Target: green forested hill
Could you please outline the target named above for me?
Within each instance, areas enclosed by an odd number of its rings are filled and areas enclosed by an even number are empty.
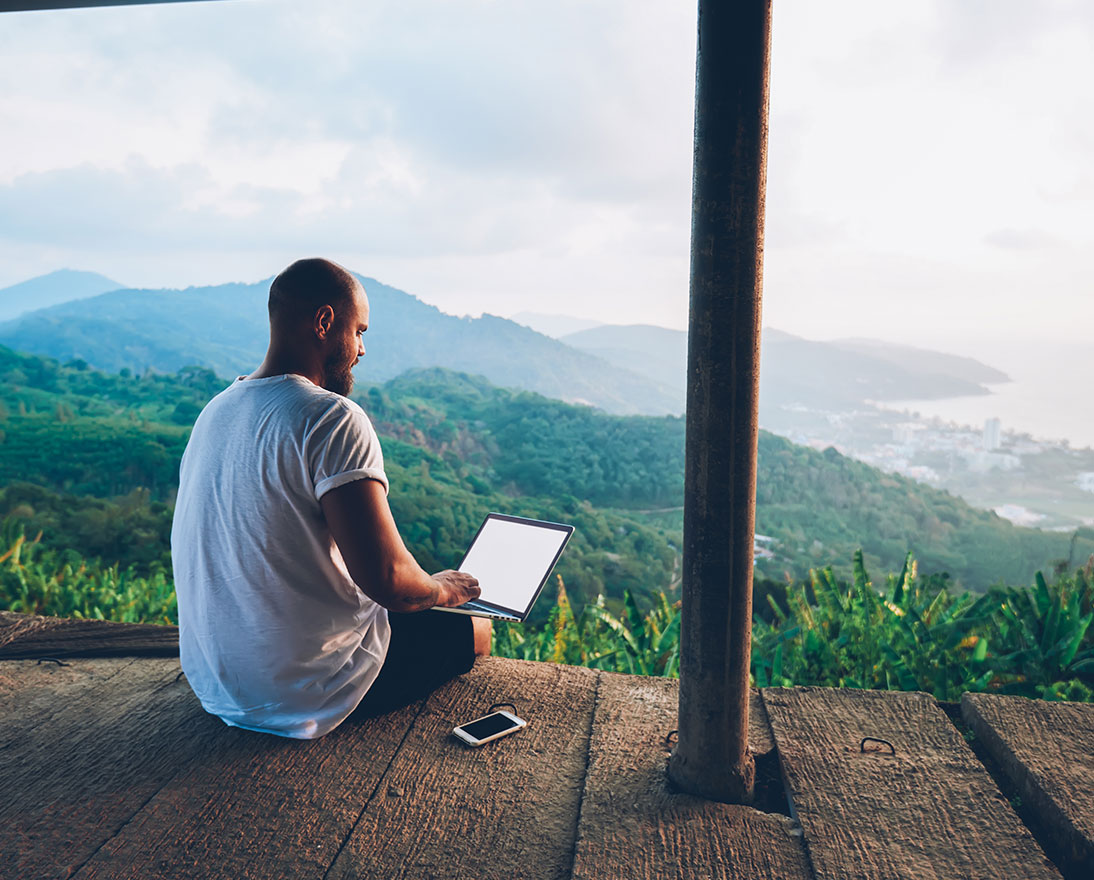
[[[226,384],[202,368],[185,370],[176,375],[109,375],[0,348],[0,517],[22,525],[30,538],[40,530],[47,547],[72,553],[74,566],[85,556],[146,570],[167,562],[170,515],[179,461],[191,423],[205,401]],[[391,505],[407,543],[424,566],[433,570],[455,566],[485,513],[497,510],[573,523],[578,529],[558,567],[579,604],[602,593],[618,602],[626,589],[642,595],[671,586],[677,554],[665,534],[616,512],[599,510],[573,494],[554,497],[505,493],[426,447],[384,435],[386,466],[392,486]]]
[[[904,553],[913,551],[922,572],[947,573],[965,589],[981,590],[996,583],[1028,583],[1034,572],[1070,558],[1070,565],[1078,565],[1094,553],[1094,529],[1087,528],[1071,534],[1018,527],[994,513],[973,508],[962,499],[899,475],[888,474],[829,449],[821,453],[765,432],[760,437],[759,472],[757,491],[757,532],[777,538],[784,555],[803,565],[826,565],[830,559],[847,559],[851,543],[864,548],[869,565],[896,570]],[[761,562],[760,570],[770,573],[779,567],[779,560]]]
[[[642,520],[660,525],[678,543],[682,520],[684,457],[684,419],[677,417],[615,417],[527,394],[494,388],[481,379],[434,370],[409,374],[368,392],[362,402],[383,431],[438,452],[469,481],[482,480],[509,493],[557,496],[575,495],[600,507],[619,508]],[[980,589],[999,582],[1026,583],[1035,571],[1070,557],[1076,565],[1094,552],[1094,529],[1065,534],[1018,527],[989,511],[976,510],[961,499],[899,475],[887,474],[829,449],[820,453],[766,432],[760,432],[756,532],[775,538],[775,559],[760,559],[757,569],[768,578],[803,577],[810,567],[851,558],[857,548],[864,548],[867,562],[876,568],[899,569],[908,550],[913,551],[923,572],[946,572],[965,588]]]
[[[678,505],[682,503],[684,421],[678,417],[612,416],[588,407],[575,406],[534,394],[495,387],[482,378],[436,369],[411,372],[357,396],[382,433],[434,450],[474,484],[478,480],[512,495],[573,496],[596,505],[632,509]]]
[[[491,385],[482,378],[428,369],[360,390],[358,398],[380,430],[392,483],[392,507],[409,545],[428,567],[453,566],[482,515],[493,509],[574,522],[579,529],[559,568],[578,603],[602,591],[619,598],[626,588],[643,595],[672,586],[680,534],[684,425],[679,417],[621,417]],[[51,546],[143,565],[164,557],[165,526],[189,425],[206,400],[226,383],[207,370],[188,368],[175,375],[113,375],[0,349],[0,487],[0,516],[17,514],[31,530],[45,529]],[[1027,584],[1034,571],[1070,556],[1075,564],[1094,551],[1094,530],[1065,535],[1020,528],[944,493],[843,457],[831,449],[821,454],[765,433],[760,438],[757,531],[774,539],[774,558],[759,561],[759,573],[777,579],[802,577],[811,566],[849,559],[862,546],[871,565],[896,571],[908,549],[914,551],[923,572],[947,572],[963,586],[979,590],[999,581]],[[124,498],[114,509],[102,498]],[[18,482],[47,488],[45,495]]]

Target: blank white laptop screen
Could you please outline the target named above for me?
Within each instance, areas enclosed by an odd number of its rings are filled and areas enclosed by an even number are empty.
[[[522,614],[529,609],[572,532],[572,527],[504,518],[492,513],[483,525],[458,570],[478,578],[481,591],[479,600]]]

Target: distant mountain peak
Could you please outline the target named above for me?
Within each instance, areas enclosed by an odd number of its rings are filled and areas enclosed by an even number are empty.
[[[99,273],[63,268],[0,289],[0,321],[12,319],[27,312],[75,300],[83,299],[121,288],[126,286]]]
[[[104,288],[101,292],[114,289],[123,289],[125,285],[99,273],[89,271],[73,269],[65,267],[37,276],[4,288],[0,288],[0,296],[6,295],[10,291],[39,285],[57,283],[92,285]]]

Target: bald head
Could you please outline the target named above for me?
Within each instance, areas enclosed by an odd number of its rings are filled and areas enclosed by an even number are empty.
[[[271,285],[268,304],[271,325],[282,327],[302,322],[310,323],[317,310],[326,305],[331,305],[337,314],[351,303],[360,284],[346,269],[331,261],[319,258],[310,258],[295,261],[276,277]]]
[[[328,260],[313,258],[295,261],[273,280],[269,293],[270,344],[264,361],[250,378],[260,378],[291,373],[298,374],[331,391],[344,395],[349,394],[353,384],[352,369],[365,352],[362,336],[368,328],[369,306],[363,286],[344,268]]]

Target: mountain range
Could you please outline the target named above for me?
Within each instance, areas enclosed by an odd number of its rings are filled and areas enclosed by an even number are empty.
[[[174,373],[183,366],[202,365],[224,376],[248,373],[261,362],[268,340],[266,301],[270,279],[251,284],[233,283],[180,290],[118,290],[33,311],[0,325],[0,344],[67,362],[77,359],[101,370]],[[476,319],[449,315],[409,294],[362,276],[370,301],[370,327],[365,339],[366,356],[357,372],[360,380],[383,382],[410,369],[437,366],[483,375],[496,384],[536,391],[550,397],[593,405],[614,413],[662,414],[675,411],[676,401],[672,393],[641,377],[509,320],[488,315]]]
[[[437,366],[484,376],[496,385],[534,391],[566,402],[590,404],[613,414],[682,414],[686,397],[687,333],[649,325],[589,325],[581,319],[524,312],[514,317],[554,332],[583,326],[556,339],[517,321],[486,314],[478,318],[451,316],[401,290],[360,275],[372,305],[365,359],[358,372],[362,380],[384,382],[408,370]],[[266,303],[269,280],[184,289],[113,289],[115,283],[101,276],[64,270],[0,290],[0,303],[9,315],[22,303],[23,312],[0,325],[0,345],[65,361],[82,361],[101,370],[173,373],[184,366],[200,365],[226,376],[249,372],[261,361],[268,338]],[[771,329],[764,331],[761,372],[761,423],[781,409],[800,407],[839,411],[860,407],[869,401],[954,397],[989,393],[984,383],[1007,381],[1005,375],[972,359],[867,340],[816,342]]]
[[[764,330],[761,348],[761,424],[778,409],[798,407],[836,411],[853,409],[868,401],[945,398],[989,393],[985,384],[1009,381],[1007,375],[970,358],[869,340],[812,341],[770,328]],[[682,402],[686,396],[687,332],[647,325],[604,325],[562,335],[560,341],[669,387]]]

